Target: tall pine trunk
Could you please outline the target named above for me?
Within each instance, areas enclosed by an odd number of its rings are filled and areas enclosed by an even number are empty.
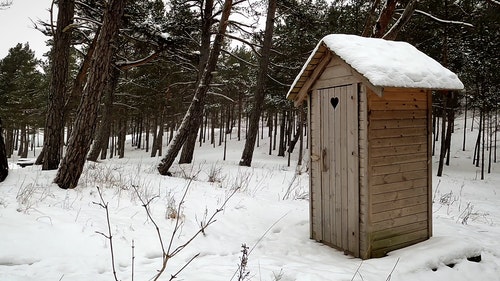
[[[42,163],[42,170],[56,170],[59,166],[61,155],[61,147],[64,141],[64,116],[67,88],[67,83],[69,72],[69,66],[71,39],[71,32],[72,28],[68,27],[73,23],[75,0],[60,0],[58,6],[57,27],[54,36],[54,44],[51,55],[52,59],[50,86],[47,115],[44,132],[44,142],[41,159]]]
[[[263,106],[266,88],[267,76],[271,50],[276,8],[276,0],[268,0],[268,5],[263,45],[261,51],[254,100],[249,122],[249,127],[245,144],[241,159],[239,163],[240,166],[251,166],[251,164],[259,127],[259,121]]]
[[[198,128],[197,124],[199,116],[203,114],[203,108],[208,90],[213,77],[214,72],[222,46],[228,23],[233,1],[231,0],[225,0],[220,20],[218,32],[215,38],[207,63],[197,87],[192,101],[181,123],[175,136],[169,146],[166,154],[159,165],[158,170],[161,175],[168,175],[170,169],[181,148],[185,143],[190,131],[194,127]]]
[[[87,84],[84,89],[82,98],[78,108],[73,131],[69,141],[67,151],[62,161],[54,182],[60,187],[64,189],[73,188],[77,186],[91,144],[95,129],[99,102],[109,76],[112,58],[116,48],[113,43],[117,36],[123,15],[126,0],[111,0],[104,13],[101,29],[94,54],[91,62]]]
[[[213,22],[213,10],[214,0],[206,0],[204,6],[201,23],[201,30],[200,55],[200,59],[198,67],[198,81],[200,81],[201,77],[205,68],[207,64],[210,53],[210,44],[212,32],[211,29]],[[191,163],[193,158],[196,142],[198,131],[202,124],[203,120],[203,114],[201,114],[195,118],[194,123],[189,129],[187,138],[184,144],[182,149],[181,154],[179,161],[180,164],[185,163]],[[200,105],[204,107],[204,103]]]
[[[101,155],[101,159],[106,159],[106,155],[111,131],[112,117],[114,97],[114,93],[118,84],[118,81],[120,72],[118,68],[113,67],[110,74],[110,78],[107,82],[105,89],[104,104],[102,108],[102,116],[91,151],[90,151],[87,159],[91,161],[95,161],[99,158],[99,154]]]
[[[3,132],[2,121],[0,117],[0,182],[4,181],[5,179],[8,175],[8,166],[7,153],[3,135]]]

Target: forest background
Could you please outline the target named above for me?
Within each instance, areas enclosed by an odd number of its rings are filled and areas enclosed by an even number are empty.
[[[7,176],[7,159],[15,153],[26,159],[35,146],[44,146],[36,162],[45,170],[59,169],[55,181],[61,188],[76,188],[85,160],[95,161],[109,157],[124,157],[125,135],[132,135],[132,145],[145,150],[151,157],[164,156],[158,168],[160,174],[168,175],[172,162],[191,163],[197,144],[209,142],[215,146],[225,145],[227,136],[247,142],[239,165],[250,166],[254,147],[263,136],[263,127],[268,127],[269,153],[285,156],[294,150],[296,145],[302,150],[306,145],[305,108],[295,108],[286,98],[289,87],[318,41],[327,34],[340,33],[407,41],[457,74],[467,87],[462,92],[435,92],[433,100],[434,136],[446,140],[433,150],[440,155],[438,176],[450,159],[449,147],[452,140],[455,116],[471,114],[479,126],[473,158],[474,164],[481,167],[483,179],[496,160],[499,96],[500,3],[494,0],[424,1],[409,0],[339,1],[309,0],[229,1],[202,0],[138,1],[134,0],[86,1],[61,0],[54,2],[58,11],[52,14],[52,23],[37,22],[37,28],[49,37],[47,43],[52,46],[46,60],[38,60],[28,44],[20,43],[10,49],[8,55],[0,60],[0,144],[0,181]],[[165,153],[161,144],[165,136],[170,144]],[[10,1],[2,1],[2,8],[8,8]],[[216,129],[226,133],[215,135]],[[44,137],[41,144],[40,131]]]

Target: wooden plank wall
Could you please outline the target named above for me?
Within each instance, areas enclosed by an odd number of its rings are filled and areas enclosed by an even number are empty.
[[[428,220],[431,215],[428,207],[430,188],[428,153],[429,142],[428,97],[427,91],[415,89],[406,89],[390,88],[385,90],[382,98],[368,90],[369,123],[368,132],[369,161],[370,233],[369,233],[371,257],[379,257],[384,255],[389,251],[419,242],[429,238]]]
[[[321,223],[322,219],[321,210],[321,160],[321,145],[320,134],[321,130],[320,127],[321,123],[320,108],[320,99],[317,90],[313,90],[309,97],[309,121],[310,161],[310,219],[311,229],[310,238],[319,241],[323,240],[323,228]]]
[[[368,122],[367,111],[368,107],[367,102],[368,101],[367,94],[367,89],[365,85],[359,83],[359,160],[359,237],[359,247],[360,257],[363,259],[367,259],[370,255],[368,233],[369,204],[370,201],[368,189]]]

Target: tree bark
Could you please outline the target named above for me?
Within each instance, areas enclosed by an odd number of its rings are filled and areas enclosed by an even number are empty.
[[[437,176],[442,176],[444,164],[444,161],[446,153],[446,124],[447,120],[448,122],[450,121],[445,119],[447,119],[447,98],[448,100],[447,94],[449,93],[445,93],[444,95],[443,93],[443,98],[442,104],[443,106],[442,115],[441,142],[439,160],[438,167]]]
[[[107,82],[105,90],[104,105],[102,108],[102,116],[98,131],[95,138],[91,151],[89,153],[87,160],[93,161],[97,161],[100,153],[102,159],[106,159],[106,155],[111,131],[112,117],[114,97],[114,93],[118,84],[118,81],[120,73],[119,68],[113,67],[110,74],[110,78]]]
[[[276,0],[268,0],[268,5],[263,45],[261,50],[261,54],[259,62],[259,67],[256,85],[255,95],[252,109],[249,122],[249,128],[244,148],[241,159],[239,163],[240,166],[251,166],[255,144],[259,127],[259,121],[261,114],[265,96],[268,68],[272,43],[272,38],[274,29],[274,25],[276,9]]]
[[[170,168],[187,138],[191,128],[196,127],[197,119],[203,112],[203,108],[208,90],[213,77],[213,73],[215,69],[222,46],[223,41],[229,20],[229,16],[231,12],[232,4],[232,0],[225,0],[220,20],[218,32],[215,38],[207,63],[197,87],[192,101],[180,125],[174,138],[169,146],[166,154],[159,165],[158,170],[161,175],[168,175]]]
[[[60,148],[64,141],[64,115],[67,89],[67,85],[69,72],[69,65],[72,29],[70,26],[73,23],[75,0],[60,0],[58,6],[57,27],[54,36],[54,46],[51,54],[52,58],[51,76],[51,80],[48,103],[48,108],[44,132],[44,144],[42,150],[42,170],[56,170],[59,166],[61,155],[61,150]]]
[[[8,166],[7,153],[5,144],[3,136],[3,132],[2,121],[0,117],[0,182],[4,181],[8,175]]]
[[[210,44],[212,32],[211,31],[212,24],[214,23],[213,16],[213,10],[214,0],[206,0],[202,15],[201,34],[200,55],[198,69],[199,73],[198,77],[198,81],[200,81],[202,72],[203,73],[209,57]],[[185,163],[191,163],[193,158],[196,141],[199,128],[201,126],[203,119],[203,114],[200,114],[194,121],[194,125],[189,129],[188,136],[183,146],[181,154],[179,161],[180,164]]]
[[[82,99],[78,108],[73,131],[69,141],[67,151],[62,161],[54,182],[60,187],[64,189],[75,188],[77,185],[82,172],[86,157],[90,147],[96,126],[97,112],[100,99],[110,72],[112,57],[116,50],[116,48],[113,44],[119,31],[124,10],[126,0],[111,0],[104,13],[101,31],[97,40],[96,48],[90,64],[89,73],[87,84],[84,89]]]
[[[376,22],[373,30],[372,37],[378,38],[382,38],[385,33],[394,13],[395,7],[396,9],[397,0],[386,0],[386,3],[384,4],[382,9]]]

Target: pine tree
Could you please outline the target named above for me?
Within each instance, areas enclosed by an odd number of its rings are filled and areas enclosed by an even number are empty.
[[[97,121],[97,116],[98,104],[110,73],[111,62],[113,55],[116,51],[116,47],[109,43],[116,40],[123,14],[126,0],[111,0],[103,15],[103,20],[94,55],[90,63],[88,80],[77,113],[76,119],[73,126],[73,131],[69,141],[67,150],[54,181],[60,187],[64,189],[73,188],[77,186],[91,144]]]
[[[5,179],[8,175],[8,169],[9,171],[5,144],[3,136],[3,132],[2,121],[0,117],[0,182],[4,181]]]

